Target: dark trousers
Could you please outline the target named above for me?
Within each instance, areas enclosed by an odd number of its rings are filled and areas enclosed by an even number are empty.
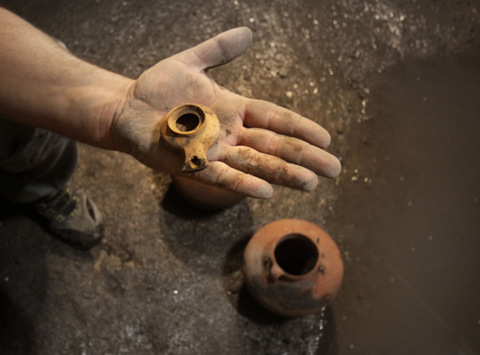
[[[65,185],[74,172],[78,159],[77,142],[42,129],[22,125],[0,118],[0,195],[16,203],[29,203],[53,194]]]

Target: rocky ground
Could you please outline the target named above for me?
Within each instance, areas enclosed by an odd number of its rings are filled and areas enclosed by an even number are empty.
[[[246,25],[254,31],[254,44],[242,58],[209,73],[217,82],[231,90],[247,96],[269,100],[296,111],[325,126],[333,134],[330,151],[342,159],[343,173],[335,180],[324,180],[313,194],[279,188],[268,202],[248,199],[224,211],[209,213],[186,204],[170,185],[170,177],[153,172],[126,155],[81,145],[81,161],[72,183],[85,189],[103,210],[107,234],[104,243],[89,252],[77,251],[53,238],[12,205],[0,204],[0,354],[417,354],[471,354],[480,353],[480,283],[480,237],[480,139],[480,3],[476,1],[379,0],[301,1],[197,1],[95,0],[80,1],[40,0],[0,0],[0,4],[14,11],[54,37],[61,39],[74,54],[95,64],[133,78],[157,61],[232,27]],[[297,319],[284,319],[270,314],[255,303],[246,290],[241,269],[243,248],[253,232],[268,222],[283,218],[303,218],[326,229],[340,246],[345,266],[345,279],[337,299],[321,313]]]

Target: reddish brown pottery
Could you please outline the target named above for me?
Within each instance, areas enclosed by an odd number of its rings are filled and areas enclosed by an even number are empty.
[[[268,224],[256,232],[247,245],[244,255],[244,270],[247,287],[254,298],[263,306],[274,313],[288,317],[303,316],[321,311],[324,307],[332,301],[338,292],[343,278],[343,265],[338,247],[329,235],[324,230],[313,224],[299,219],[283,219]]]
[[[174,186],[187,201],[196,206],[205,209],[214,210],[218,210],[230,207],[242,201],[246,196],[219,188],[201,183],[194,180],[182,177],[174,174],[171,178]]]
[[[220,127],[219,119],[209,107],[193,104],[185,104],[177,107],[172,110],[161,120],[160,127],[161,136],[160,143],[185,159],[182,171],[186,173],[193,173],[205,169],[209,164],[206,154],[208,150],[218,138]],[[201,208],[217,210],[229,207],[243,200],[245,196],[215,187],[203,184],[191,179],[175,175],[171,178],[175,187],[187,201]]]

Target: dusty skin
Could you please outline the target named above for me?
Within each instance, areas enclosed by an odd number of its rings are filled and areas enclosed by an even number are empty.
[[[216,185],[247,196],[262,198],[271,197],[273,192],[271,183],[311,191],[318,185],[318,175],[334,177],[340,173],[340,163],[338,159],[324,150],[330,142],[330,137],[326,130],[314,122],[291,111],[268,102],[245,98],[217,85],[206,73],[209,69],[227,63],[242,54],[252,44],[252,32],[248,28],[240,27],[220,34],[213,38],[160,62],[143,73],[132,85],[128,92],[124,107],[116,114],[112,127],[115,149],[128,152],[149,167],[171,174],[180,173],[183,165],[168,151],[162,151],[162,145],[158,145],[159,137],[157,122],[173,107],[188,102],[204,105],[212,109],[220,120],[220,134],[216,144],[206,153],[210,163],[208,167],[188,177],[212,185]],[[292,145],[302,147],[292,151]],[[264,144],[255,144],[260,138]],[[180,81],[183,89],[177,88]]]

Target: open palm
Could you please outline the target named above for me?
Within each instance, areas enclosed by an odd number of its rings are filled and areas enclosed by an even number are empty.
[[[131,154],[140,161],[154,169],[173,174],[181,172],[183,161],[158,144],[160,136],[158,123],[165,114],[176,106],[187,103],[200,104],[211,108],[220,120],[220,134],[218,140],[206,153],[210,163],[206,169],[186,176],[208,184],[218,186],[253,197],[269,198],[273,191],[271,183],[304,190],[313,190],[319,181],[317,175],[336,177],[340,170],[340,163],[335,157],[324,150],[330,144],[330,136],[321,126],[297,114],[268,102],[249,99],[233,93],[219,86],[205,74],[208,69],[227,63],[244,52],[251,45],[252,35],[248,28],[238,28],[223,33],[201,44],[162,61],[146,71],[135,81],[126,99],[124,108],[114,123],[113,130],[121,149]]]

